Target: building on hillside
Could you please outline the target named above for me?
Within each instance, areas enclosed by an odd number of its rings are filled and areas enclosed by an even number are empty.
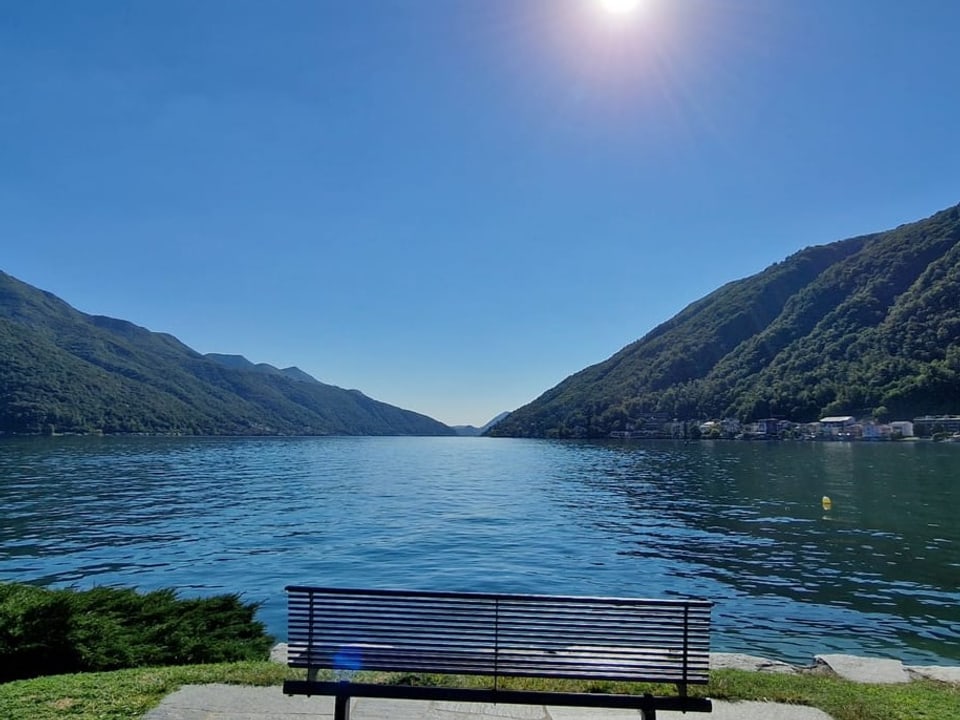
[[[736,418],[725,418],[720,421],[722,433],[724,437],[732,438],[741,432],[742,427],[740,421]]]
[[[764,418],[756,421],[756,435],[767,438],[778,438],[780,429],[780,420],[776,418]]]
[[[720,422],[712,420],[699,424],[698,429],[702,438],[713,438],[722,436],[722,430]]]
[[[892,421],[890,424],[894,437],[914,437],[914,424],[909,421]]]
[[[820,430],[821,436],[830,438],[839,439],[845,436],[849,436],[856,422],[854,417],[850,416],[829,416],[820,419]]]
[[[929,416],[914,418],[913,423],[916,435],[920,437],[925,437],[940,433],[955,433],[960,432],[960,416],[954,415],[947,415]]]
[[[892,439],[893,433],[892,425],[869,421],[861,424],[861,436],[863,440],[888,440]]]

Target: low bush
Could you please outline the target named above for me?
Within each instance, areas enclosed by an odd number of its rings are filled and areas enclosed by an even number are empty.
[[[232,594],[196,599],[181,599],[170,589],[141,593],[133,589],[100,587],[85,591],[55,590],[20,584],[0,584],[0,682],[51,674],[110,670],[134,667],[194,664],[266,659],[272,642],[262,623],[254,619],[260,604],[242,602],[238,595]]]

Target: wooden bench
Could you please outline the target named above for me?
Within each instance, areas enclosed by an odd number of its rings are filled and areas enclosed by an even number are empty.
[[[645,720],[655,720],[657,709],[711,712],[709,699],[688,697],[687,686],[708,682],[710,602],[699,600],[658,600],[375,590],[358,590],[288,586],[288,666],[307,669],[307,680],[285,681],[285,694],[335,696],[335,720],[348,720],[350,697],[626,708],[641,710]],[[522,691],[499,689],[499,681],[505,677],[672,683],[679,693],[665,696],[594,693]],[[412,673],[490,676],[493,688],[437,687],[359,683],[342,677],[361,670]],[[318,670],[335,670],[336,681],[318,681]]]

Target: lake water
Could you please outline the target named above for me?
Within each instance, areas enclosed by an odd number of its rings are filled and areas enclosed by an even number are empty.
[[[184,596],[234,592],[264,604],[260,616],[279,639],[285,637],[285,584],[656,597],[695,596],[715,600],[713,648],[810,663],[815,653],[839,651],[899,658],[912,664],[960,664],[960,444],[573,442],[464,438],[308,438],[260,439],[94,438],[11,439],[0,440],[0,580],[86,588],[96,584],[178,588]],[[822,510],[821,496],[833,498],[832,511]]]

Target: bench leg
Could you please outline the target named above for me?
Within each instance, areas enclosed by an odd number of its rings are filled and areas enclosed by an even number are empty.
[[[350,710],[350,696],[345,694],[337,693],[335,697],[335,720],[349,720]]]
[[[641,716],[643,720],[656,720],[656,709],[655,700],[652,695],[648,693],[644,696],[647,701],[647,705],[640,710]]]

